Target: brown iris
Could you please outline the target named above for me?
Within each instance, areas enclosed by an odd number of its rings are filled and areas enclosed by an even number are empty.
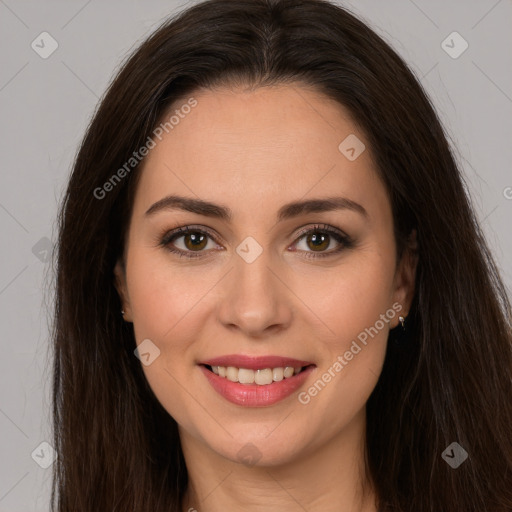
[[[184,235],[184,242],[187,249],[192,250],[202,250],[206,246],[208,235],[201,233],[189,233]],[[190,244],[188,243],[189,239],[191,242]]]
[[[306,240],[309,246],[310,241],[315,245],[309,247],[314,248],[315,252],[318,249],[326,249],[329,245],[329,235],[322,233],[318,234],[317,232],[312,234],[308,235]]]

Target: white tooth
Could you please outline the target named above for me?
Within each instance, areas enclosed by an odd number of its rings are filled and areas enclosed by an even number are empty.
[[[301,371],[301,367],[294,368],[289,366],[285,367],[268,368],[257,370],[247,369],[234,367],[212,366],[212,371],[221,377],[224,377],[233,382],[238,382],[245,384],[270,385],[273,381],[278,382],[285,378],[289,378]]]
[[[226,375],[227,379],[233,382],[238,382],[238,368],[230,366],[226,368]]]
[[[255,374],[254,370],[250,369],[240,368],[238,371],[238,381],[243,384],[253,384],[255,381]]]
[[[294,368],[292,367],[287,366],[284,370],[284,376],[285,378],[289,378],[293,376],[294,372]]]
[[[274,381],[279,381],[283,380],[284,369],[281,367],[276,367],[278,368],[274,368],[272,372]]]
[[[261,385],[267,385],[272,383],[273,377],[273,373],[271,369],[269,368],[265,368],[267,369],[257,370],[255,373],[255,380],[256,384]]]

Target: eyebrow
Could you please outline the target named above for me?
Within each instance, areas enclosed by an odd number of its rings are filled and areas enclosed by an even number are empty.
[[[170,195],[161,199],[155,203],[146,211],[145,216],[151,216],[160,211],[173,210],[177,209],[202,215],[211,217],[230,222],[233,218],[233,214],[231,209],[225,206],[200,199],[192,198],[176,195]],[[277,217],[277,221],[282,221],[305,214],[312,213],[316,213],[339,210],[350,210],[359,213],[368,219],[368,214],[364,207],[357,203],[347,198],[341,197],[327,197],[322,198],[291,202],[281,207],[278,212]]]

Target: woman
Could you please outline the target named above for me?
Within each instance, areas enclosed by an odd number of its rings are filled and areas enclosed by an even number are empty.
[[[54,443],[60,459],[55,465],[52,508],[59,511],[124,510],[143,511],[292,510],[325,511],[512,511],[512,364],[510,306],[436,113],[418,82],[395,52],[367,26],[340,7],[318,0],[213,0],[195,5],[160,27],[127,61],[104,96],[80,148],[61,210],[54,340]]]

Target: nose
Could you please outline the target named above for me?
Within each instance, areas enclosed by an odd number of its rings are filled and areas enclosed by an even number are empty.
[[[237,255],[234,256],[234,268],[230,271],[222,290],[221,301],[218,311],[219,320],[225,327],[231,330],[238,329],[248,337],[262,338],[270,334],[274,335],[278,332],[285,329],[290,325],[293,314],[292,293],[285,283],[282,275],[272,267],[266,252],[265,250],[255,261],[249,263]]]

